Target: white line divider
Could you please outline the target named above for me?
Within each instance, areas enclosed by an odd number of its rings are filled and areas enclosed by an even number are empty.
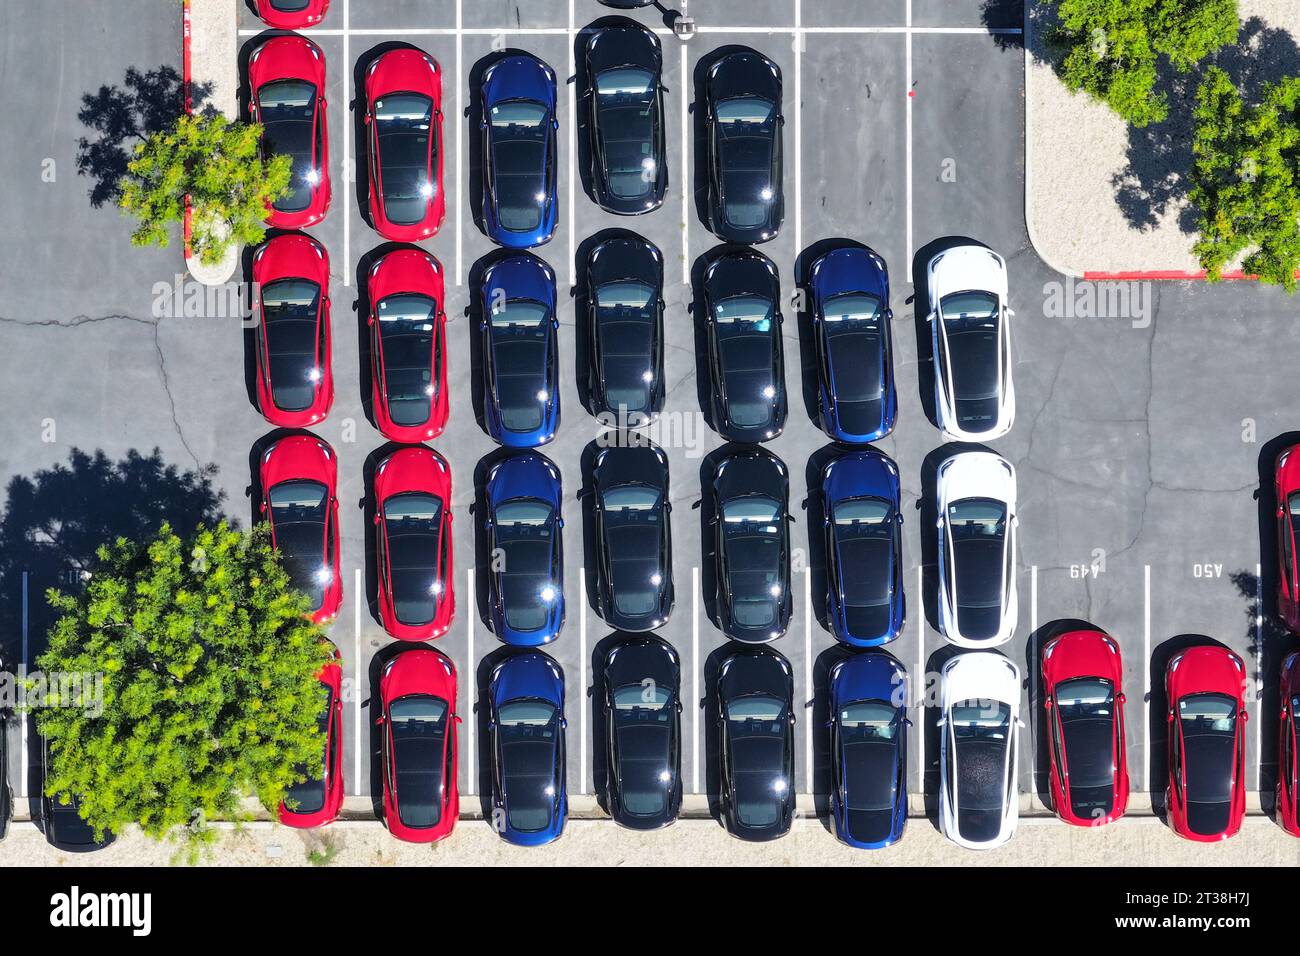
[[[681,74],[680,79],[680,128],[681,158],[678,174],[679,189],[681,193],[682,263],[682,285],[689,285],[691,265],[689,251],[690,200],[693,171],[690,167],[689,106],[688,86],[690,86],[688,48],[686,43],[682,43],[680,47]]]
[[[587,611],[585,567],[579,570],[579,604],[580,608],[579,627],[580,648],[579,667],[580,674],[579,683],[580,760],[579,794],[585,794],[587,789],[587,706],[588,702],[587,685]]]
[[[455,159],[457,200],[455,204],[455,284],[458,288],[463,284],[462,233],[462,209],[467,193],[463,179],[463,154],[467,148],[464,139],[464,129],[468,119],[464,116],[465,108],[463,58],[463,0],[456,0],[455,56],[456,70],[456,85],[454,122],[456,129],[456,140]]]
[[[474,648],[474,625],[473,610],[465,614],[467,638],[468,682],[466,689],[466,713],[469,719],[470,729],[466,735],[467,741],[467,786],[461,788],[466,795],[475,794],[476,780],[475,747],[477,738],[478,720],[474,708],[477,691],[477,664]],[[475,569],[471,567],[466,569],[467,589],[467,600],[474,603],[468,607],[476,607]]]
[[[1144,602],[1143,621],[1144,649],[1143,658],[1144,676],[1143,680],[1144,698],[1154,694],[1151,673],[1151,582],[1150,565],[1144,565]],[[1150,708],[1149,704],[1143,708],[1143,772],[1144,788],[1149,794],[1151,789],[1150,768],[1151,729]]]
[[[910,265],[913,255],[913,92],[912,0],[906,1],[905,68],[905,189],[906,196],[905,217],[906,241],[906,261]],[[910,285],[912,272],[909,267],[906,272]]]
[[[353,688],[354,743],[353,796],[363,795],[362,782],[362,754],[368,743],[368,738],[363,733],[362,710],[363,676],[363,665],[361,651],[362,605],[364,598],[364,586],[362,569],[357,567],[354,571],[354,643],[353,649],[354,659],[353,666],[355,684]]]
[[[1254,622],[1257,669],[1255,701],[1255,744],[1256,756],[1255,789],[1259,791],[1263,756],[1262,745],[1262,720],[1263,674],[1262,670],[1263,654],[1263,593],[1262,566],[1256,563],[1256,611]]]
[[[351,119],[351,62],[349,44],[349,22],[350,0],[343,0],[342,56],[344,65],[343,74],[343,93],[340,109],[343,127],[344,151],[345,190],[344,201],[344,258],[343,283],[345,287],[350,287],[352,270],[350,233],[351,207],[355,191],[356,172],[354,165],[353,125]]]
[[[813,677],[811,578],[811,567],[804,567],[804,633],[805,637],[804,672],[805,704],[802,714],[805,732],[805,793],[810,794],[814,792],[813,734],[813,721],[815,710],[806,705],[812,704],[814,698]]]
[[[699,648],[700,567],[692,567],[692,689],[691,693],[692,733],[692,749],[693,793],[700,793],[700,758],[701,704],[699,680],[700,671]]]
[[[1037,709],[1036,701],[1038,688],[1039,664],[1037,652],[1031,656],[1029,663],[1030,675],[1028,703],[1030,714],[1030,726],[1036,726],[1041,711]],[[1039,628],[1038,619],[1038,565],[1032,565],[1030,569],[1031,574],[1030,589],[1030,633],[1031,641],[1035,639]],[[1027,752],[1030,760],[1031,784],[1028,795],[1030,809],[1034,809],[1036,800],[1037,786],[1036,765],[1033,761],[1034,749],[1032,745]]]
[[[568,134],[568,176],[567,193],[568,205],[567,216],[569,283],[571,287],[576,285],[576,247],[575,194],[580,185],[576,171],[576,123],[577,101],[576,81],[568,83],[569,114],[567,126]],[[571,78],[576,75],[576,67],[574,49],[576,36],[575,25],[574,0],[568,0],[568,28],[567,57],[568,69],[567,76]]]
[[[20,673],[20,699],[26,704],[25,681],[29,665],[29,571],[23,570],[21,578],[22,633],[22,657]],[[21,747],[21,772],[19,796],[25,798],[27,794],[29,769],[28,738],[28,724],[31,718],[29,713],[24,711],[21,715],[20,725]]]
[[[795,31],[793,38],[794,56],[794,89],[795,165],[794,172],[796,184],[795,197],[795,255],[799,256],[803,251],[802,234],[802,55],[806,35],[802,31],[802,0],[794,0],[794,9]]]
[[[886,34],[1019,36],[1024,33],[1021,27],[865,26],[822,26],[806,27],[780,26],[705,26],[697,26],[698,33],[719,34],[728,33],[778,35],[802,34],[807,35],[867,35]],[[530,28],[508,25],[501,27],[435,27],[429,28],[395,27],[350,28],[347,32],[354,36],[491,36],[507,34],[525,36],[565,35],[570,31],[565,27],[538,27]],[[341,28],[311,28],[310,35],[314,37],[339,37],[345,33]],[[265,32],[265,28],[242,28],[237,32],[244,37],[257,36]],[[671,28],[651,28],[651,32],[661,36],[673,36]]]
[[[925,704],[926,684],[925,661],[925,641],[926,631],[924,609],[924,565],[917,564],[917,586],[914,607],[921,609],[917,618],[917,647],[916,670],[912,682],[916,711],[915,726],[918,732],[919,740],[917,765],[918,771],[918,785],[923,791],[925,779],[926,760],[925,737]]]

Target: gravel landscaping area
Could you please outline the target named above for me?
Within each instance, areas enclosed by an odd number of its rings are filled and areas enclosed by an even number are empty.
[[[1170,119],[1143,129],[1131,129],[1107,107],[1082,94],[1071,94],[1056,76],[1045,39],[1049,10],[1030,4],[1026,27],[1027,171],[1026,222],[1036,250],[1045,261],[1061,272],[1080,276],[1091,272],[1200,271],[1192,253],[1194,214],[1187,201],[1184,172],[1190,165],[1190,112],[1196,88],[1196,75],[1168,87]],[[1300,10],[1294,0],[1238,0],[1242,28],[1237,47],[1219,52],[1216,62],[1251,89],[1284,75],[1300,74]]]

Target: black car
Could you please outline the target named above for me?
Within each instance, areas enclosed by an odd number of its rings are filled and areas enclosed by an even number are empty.
[[[635,216],[661,207],[668,182],[664,124],[661,42],[654,33],[628,18],[608,18],[591,30],[585,53],[586,92],[590,146],[592,199],[608,212]]]
[[[610,424],[619,428],[642,425],[656,418],[664,403],[663,364],[664,340],[663,255],[655,245],[640,237],[632,235],[602,241],[591,250],[586,262],[588,350],[591,413],[611,419]]]
[[[599,615],[612,626],[623,631],[649,631],[666,623],[674,605],[674,588],[672,574],[668,459],[663,450],[646,440],[638,444],[604,448],[595,458],[593,470],[592,507],[597,528]]]
[[[748,841],[764,841],[779,838],[789,831],[795,809],[794,744],[794,691],[791,665],[784,656],[769,648],[742,648],[727,656],[720,664],[717,680],[721,814],[728,833]]]
[[[724,240],[742,243],[758,243],[776,237],[784,218],[782,139],[782,77],[778,65],[753,49],[740,48],[719,58],[709,69],[705,79],[704,104],[707,130],[709,229]]]
[[[45,794],[46,780],[42,779],[41,800],[43,828],[47,841],[56,848],[65,852],[90,852],[104,848],[114,842],[116,836],[110,831],[106,831],[101,839],[97,839],[94,830],[81,816],[79,810],[79,801],[75,795],[50,796]],[[50,762],[49,742],[44,742],[42,773],[47,775]],[[61,797],[66,797],[67,802],[63,802]]]
[[[784,428],[787,410],[779,276],[774,262],[752,249],[724,253],[707,266],[703,280],[703,307],[707,333],[714,427],[726,440],[757,443],[778,436]]]
[[[607,752],[606,802],[608,811],[618,824],[637,830],[657,829],[675,822],[681,805],[680,661],[675,650],[664,641],[650,634],[627,639],[613,646],[605,656],[603,674]]]
[[[783,461],[764,449],[756,448],[735,452],[717,462],[712,481],[715,509],[713,520],[720,628],[727,637],[747,643],[763,643],[781,637],[788,627],[791,611],[788,495],[788,473]]]

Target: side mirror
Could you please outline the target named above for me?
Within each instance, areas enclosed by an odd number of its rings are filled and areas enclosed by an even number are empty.
[[[1249,715],[1247,710],[1244,707],[1240,712],[1240,717],[1243,723],[1249,722]]]
[[[1127,699],[1125,694],[1121,692],[1117,695],[1116,699],[1119,704],[1122,705],[1126,703]]]
[[[1043,701],[1043,705],[1046,710],[1050,710],[1053,708],[1054,704],[1053,700],[1049,697],[1046,697]],[[1123,702],[1121,694],[1119,699],[1121,704]]]

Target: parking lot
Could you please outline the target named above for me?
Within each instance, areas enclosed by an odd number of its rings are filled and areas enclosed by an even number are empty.
[[[762,250],[780,267],[783,295],[791,295],[808,250],[832,239],[862,240],[891,267],[899,422],[879,447],[897,462],[903,477],[909,618],[903,635],[888,647],[920,685],[952,651],[934,627],[933,469],[951,450],[927,416],[932,386],[924,308],[911,299],[931,253],[954,237],[973,237],[1003,254],[1010,270],[1018,422],[993,448],[1018,468],[1021,525],[1020,633],[1002,649],[1026,674],[1021,788],[1042,798],[1047,784],[1032,708],[1038,645],[1067,622],[1083,620],[1116,636],[1126,657],[1129,759],[1134,791],[1163,790],[1163,699],[1143,700],[1173,649],[1199,634],[1233,647],[1264,680],[1264,715],[1286,638],[1272,615],[1271,462],[1292,427],[1291,380],[1298,360],[1293,301],[1250,283],[1136,286],[1121,313],[1098,318],[1057,304],[1075,301],[1076,286],[1038,260],[1024,228],[1024,52],[1020,42],[1021,3],[994,0],[695,0],[699,35],[683,43],[652,8],[631,15],[658,30],[663,44],[671,186],[663,208],[632,220],[603,213],[581,190],[573,44],[586,23],[615,12],[592,1],[334,0],[325,23],[308,32],[328,61],[333,208],[313,234],[331,253],[336,405],[316,432],[339,452],[344,607],[331,631],[346,663],[345,771],[348,795],[378,794],[369,680],[395,645],[379,624],[361,509],[367,470],[386,446],[363,405],[369,394],[365,314],[353,311],[361,276],[385,242],[367,225],[364,187],[347,173],[358,160],[357,82],[370,58],[397,43],[429,51],[444,68],[446,224],[424,247],[446,266],[451,420],[435,446],[453,466],[457,618],[439,645],[458,665],[462,691],[461,792],[484,795],[484,731],[467,714],[502,647],[484,623],[486,579],[474,562],[476,478],[499,451],[474,416],[479,385],[466,313],[473,265],[494,248],[475,223],[469,126],[476,64],[500,49],[525,49],[545,59],[559,75],[559,230],[537,253],[555,269],[561,294],[562,427],[544,451],[561,469],[565,486],[567,625],[549,651],[567,673],[570,792],[593,793],[600,768],[587,689],[606,628],[587,600],[580,458],[599,430],[580,402],[571,289],[582,244],[605,229],[632,229],[659,246],[667,264],[665,447],[672,467],[675,610],[661,634],[681,652],[685,685],[683,764],[686,793],[715,789],[706,672],[725,642],[711,618],[698,501],[704,457],[722,444],[700,414],[707,390],[693,343],[691,266],[717,244],[696,213],[696,66],[719,46],[752,45],[784,71],[786,225]],[[0,423],[0,479],[45,482],[75,447],[119,462],[133,449],[183,471],[212,467],[213,509],[248,524],[251,450],[270,433],[246,386],[246,337],[237,316],[190,317],[158,306],[159,289],[182,270],[179,250],[132,250],[127,222],[89,197],[107,165],[101,156],[78,175],[79,139],[104,137],[82,96],[106,86],[129,92],[128,70],[179,69],[179,11],[165,0],[124,0],[108,18],[99,5],[80,0],[63,8],[14,11],[0,72],[19,91],[0,156],[0,174],[27,187],[0,210],[0,250],[8,296],[0,315],[0,371],[12,408]],[[798,713],[796,777],[800,793],[827,792],[822,734],[825,673],[841,650],[820,621],[824,581],[819,532],[801,509],[830,440],[817,426],[805,321],[790,307],[784,328],[790,408],[786,431],[767,445],[790,469],[795,579],[792,627],[775,645],[794,665]],[[81,501],[70,514],[10,483],[0,543],[26,542],[0,560],[6,667],[38,652],[41,593],[61,556],[81,556],[98,507],[119,516],[125,501]],[[938,780],[933,706],[915,724],[909,787],[932,797]],[[164,474],[124,491],[177,516],[203,510],[179,477]],[[1247,772],[1270,788],[1273,737],[1253,704]],[[241,60],[266,32],[249,7],[241,4]],[[94,466],[69,470],[71,488],[100,490]],[[41,178],[45,158],[59,171],[52,183]]]

